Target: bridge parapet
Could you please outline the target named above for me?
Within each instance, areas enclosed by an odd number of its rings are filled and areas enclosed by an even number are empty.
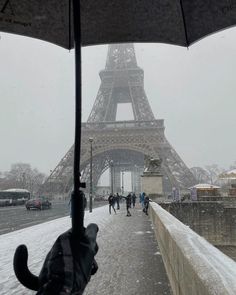
[[[211,295],[236,295],[236,263],[230,258],[213,246],[203,238],[186,226],[156,203],[151,203],[150,210],[150,214],[156,236],[173,292],[176,295]]]

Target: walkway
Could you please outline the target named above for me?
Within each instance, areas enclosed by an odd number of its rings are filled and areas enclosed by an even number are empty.
[[[157,295],[171,294],[169,284],[167,279],[159,250],[154,235],[149,218],[142,212],[141,208],[131,210],[132,217],[126,217],[125,208],[125,204],[121,204],[121,210],[115,214],[109,215],[107,206],[94,209],[92,214],[86,213],[85,220],[86,224],[93,222],[97,223],[100,229],[98,236],[99,251],[97,255],[97,261],[99,265],[99,269],[97,273],[91,280],[84,294],[89,295],[101,294],[102,295]],[[70,218],[66,217],[47,222],[24,229],[6,234],[0,236],[0,283],[2,295],[23,295],[36,293],[23,288],[17,281],[13,273],[12,264],[12,259],[14,251],[17,245],[24,243],[28,246],[29,252],[29,266],[33,273],[38,274],[41,268],[45,256],[58,234],[66,230],[70,225]]]
[[[100,267],[99,271],[91,281],[85,292],[86,295],[95,294],[112,295],[159,295],[170,294],[170,287],[165,272],[163,263],[149,218],[144,214],[140,208],[131,210],[132,217],[126,217],[125,204],[121,204],[121,209],[116,216],[113,212],[109,217],[109,221],[104,224],[100,225],[100,232],[98,240],[99,246],[99,251],[97,256],[97,260]],[[108,207],[107,209],[105,214],[108,214]]]

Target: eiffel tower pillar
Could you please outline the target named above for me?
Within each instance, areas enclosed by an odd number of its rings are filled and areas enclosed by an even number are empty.
[[[119,193],[120,195],[121,191],[121,178],[120,167],[118,166],[119,167],[115,167],[114,172],[114,193]]]
[[[139,169],[141,168],[135,165],[133,170],[132,172],[133,178],[132,176],[133,183],[132,188],[133,186],[133,191],[136,193],[140,193],[141,191],[141,175],[143,171],[143,168]]]

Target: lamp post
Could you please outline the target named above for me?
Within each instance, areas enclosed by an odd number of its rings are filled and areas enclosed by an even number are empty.
[[[113,172],[114,164],[112,159],[110,162],[111,176],[111,192],[112,196],[114,192],[113,183]]]
[[[123,197],[124,194],[124,171],[120,172],[122,173],[122,182],[121,193]]]
[[[50,170],[50,198],[52,201],[52,193],[53,195],[52,190],[52,178],[51,177],[53,170]]]
[[[92,148],[93,138],[89,138],[90,146],[90,190],[89,205],[89,212],[92,212],[92,202],[93,190],[92,175]]]
[[[138,180],[139,175],[138,177],[139,171],[138,172],[138,167],[135,163],[134,168],[134,173],[133,171],[134,174],[134,178],[133,176],[134,183],[133,190],[135,193],[138,189],[138,184],[139,178]]]

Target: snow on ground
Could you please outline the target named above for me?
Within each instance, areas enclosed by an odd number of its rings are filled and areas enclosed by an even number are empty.
[[[96,259],[99,266],[98,272],[92,277],[90,282],[86,288],[84,295],[100,294],[105,295],[171,295],[170,287],[163,263],[151,224],[150,219],[142,211],[139,205],[131,209],[132,217],[127,217],[125,202],[117,212],[117,214],[109,214],[107,206],[100,207],[93,210],[92,214],[86,212],[85,217],[85,225],[92,222],[97,223],[99,227],[98,238],[99,250]],[[39,274],[45,258],[47,254],[57,237],[71,226],[69,216],[58,219],[6,234],[0,236],[0,295],[32,295],[36,292],[25,289],[17,280],[14,274],[13,267],[13,258],[16,247],[23,243],[27,245],[29,252],[29,268],[35,275]]]
[[[2,295],[21,294],[19,295],[35,294],[35,292],[27,290],[18,282],[14,274],[13,267],[13,258],[15,250],[21,243],[27,245],[29,255],[28,262],[29,268],[34,275],[38,275],[40,271],[46,255],[51,248],[58,235],[69,229],[71,225],[71,221],[69,217],[64,217],[16,231],[2,235],[0,235],[0,294]],[[92,214],[87,212],[85,215],[85,224],[95,221],[102,230],[104,224],[106,224],[109,217],[107,213],[107,205],[93,210]]]

